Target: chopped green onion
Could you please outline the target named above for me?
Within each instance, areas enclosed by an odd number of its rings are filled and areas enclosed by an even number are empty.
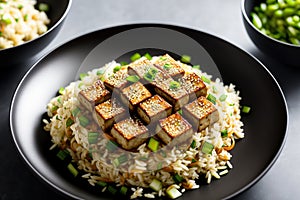
[[[116,66],[115,68],[114,66],[113,72],[115,73],[121,69],[121,66]]]
[[[0,36],[4,35],[3,34],[0,30]]]
[[[90,123],[89,119],[84,116],[80,116],[79,119],[80,125],[84,127],[85,127]]]
[[[181,196],[182,194],[182,193],[178,191],[175,187],[173,187],[171,188],[166,190],[167,195],[172,199],[175,199]]]
[[[45,3],[39,3],[38,8],[38,10],[46,12],[50,11],[49,10],[49,5]]]
[[[66,122],[66,127],[70,127],[74,122],[74,120],[70,118],[68,118]]]
[[[258,15],[257,14],[252,12],[251,14],[252,18],[252,22],[255,27],[259,29],[263,28],[262,27],[262,23]]]
[[[66,150],[59,150],[59,151],[56,155],[59,159],[63,161],[69,156],[69,152],[65,149]]]
[[[89,144],[93,144],[97,143],[99,135],[99,133],[97,132],[89,132],[88,135],[88,140]]]
[[[152,137],[151,137],[148,143],[148,148],[154,152],[156,152],[158,149],[159,145],[159,141],[156,140]]]
[[[236,104],[234,103],[229,103],[229,106],[234,106]]]
[[[218,91],[215,85],[213,85],[212,88],[213,92],[215,93],[219,92]]]
[[[58,97],[57,100],[57,102],[61,104],[61,97]]]
[[[78,172],[77,169],[71,164],[73,163],[69,163],[67,167],[68,169],[75,178],[78,174]]]
[[[4,18],[2,17],[1,21],[5,23],[7,25],[11,24],[12,22],[10,18]]]
[[[248,106],[243,106],[241,111],[244,113],[246,113],[246,114],[250,112],[251,108]]]
[[[210,84],[211,80],[205,76],[203,74],[201,77],[202,81],[206,82],[206,83]]]
[[[223,102],[226,100],[227,96],[226,94],[222,94],[219,98],[220,101]]]
[[[191,61],[191,57],[187,55],[182,55],[181,60],[183,63],[190,63]]]
[[[193,140],[190,146],[190,147],[194,149],[196,146],[196,142],[197,141]]]
[[[52,112],[56,111],[59,107],[57,106],[53,106],[51,110]]]
[[[168,70],[172,68],[172,65],[168,63],[167,63],[162,67],[166,70]]]
[[[200,70],[200,65],[194,65],[192,68],[199,70]]]
[[[162,164],[164,163],[160,162],[159,162],[157,166],[157,170],[163,169],[162,168]]]
[[[159,180],[155,179],[153,179],[149,186],[150,188],[157,192],[161,190],[162,188],[162,184]]]
[[[139,53],[137,53],[133,54],[130,58],[130,59],[132,62],[137,60],[142,57],[141,56]]]
[[[106,145],[106,149],[111,152],[116,150],[118,147],[118,145],[115,141],[109,140]]]
[[[19,18],[15,18],[15,21],[18,22],[19,20]]]
[[[148,161],[148,157],[147,156],[143,156],[138,158],[140,159],[138,160],[144,161]]]
[[[59,92],[59,94],[63,95],[63,94],[65,90],[65,88],[63,87],[61,87],[58,92]]]
[[[161,55],[160,60],[165,61],[167,60],[167,58],[163,56],[162,57]]]
[[[185,179],[178,174],[174,174],[172,178],[173,178],[174,182],[178,184],[183,182],[184,180]]]
[[[98,181],[96,184],[101,187],[106,187],[107,185],[107,183],[103,181]]]
[[[28,15],[27,13],[24,17],[24,21],[27,21],[28,19]]]
[[[23,7],[23,5],[19,4],[18,7],[18,9],[22,9]]]
[[[160,152],[163,157],[166,158],[167,156],[166,152],[162,150],[161,152]]]
[[[128,62],[124,61],[122,61],[120,62],[121,66],[123,66],[128,65]]]
[[[150,82],[152,82],[154,79],[158,71],[156,68],[151,68],[147,71],[148,72],[144,74],[144,79]]]
[[[80,79],[81,80],[82,80],[88,75],[86,73],[82,73],[79,75]]]
[[[136,75],[133,75],[129,76],[125,79],[128,81],[134,83],[139,81],[141,79]]]
[[[194,163],[196,162],[196,159],[193,158],[191,162]]]
[[[227,137],[228,135],[228,131],[225,129],[221,131],[221,137]]]
[[[213,144],[209,143],[210,142],[205,141],[202,146],[202,147],[201,151],[206,154],[211,154],[214,148]]]
[[[111,194],[116,195],[116,194],[118,191],[116,188],[110,185],[109,185],[107,189],[108,189],[108,190]]]
[[[103,69],[101,69],[97,71],[97,75],[99,76],[104,74],[105,72],[105,70]]]
[[[176,81],[171,81],[170,84],[169,88],[172,89],[176,89],[180,87],[180,83]]]
[[[147,53],[143,56],[145,57],[149,60],[153,59],[152,58],[152,56],[148,53]]]
[[[79,112],[80,114],[80,110],[77,106],[76,108],[72,110],[72,114],[75,118],[78,114]]]
[[[213,104],[216,104],[216,97],[214,95],[210,94],[207,96],[207,100],[211,101]]]
[[[128,189],[126,186],[122,186],[120,189],[120,193],[125,196],[126,196]]]
[[[182,109],[181,109],[177,111],[181,116],[183,113]]]

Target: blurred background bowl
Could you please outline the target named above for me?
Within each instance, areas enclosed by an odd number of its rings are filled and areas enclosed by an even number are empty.
[[[38,54],[44,49],[48,46],[58,33],[70,9],[73,0],[37,0],[37,5],[40,3],[45,3],[49,5],[49,12],[47,12],[47,15],[50,20],[50,24],[48,26],[48,30],[46,32],[35,39],[26,42],[20,45],[13,47],[5,49],[0,49],[0,67],[4,67],[26,62],[30,60]]]
[[[261,2],[266,2],[266,0],[242,0],[241,7],[244,25],[248,34],[250,38],[253,42],[262,52],[279,61],[285,64],[293,66],[300,66],[300,46],[295,45],[280,41],[264,34],[258,29],[254,26],[252,22],[251,13],[254,9],[255,6],[259,6]]]

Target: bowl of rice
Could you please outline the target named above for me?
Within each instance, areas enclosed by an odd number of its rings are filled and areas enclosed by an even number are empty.
[[[20,63],[29,60],[47,46],[52,41],[59,31],[64,20],[70,8],[72,0],[55,1],[43,0],[4,0],[0,2],[0,57],[2,65],[6,66],[8,65]]]

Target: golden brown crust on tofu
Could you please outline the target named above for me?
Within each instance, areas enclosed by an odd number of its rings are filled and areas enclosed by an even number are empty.
[[[177,111],[186,104],[187,104],[189,100],[189,96],[187,92],[180,86],[177,88],[172,88],[171,86],[174,81],[172,78],[170,78],[156,84],[154,89],[156,92],[158,94],[167,100],[173,107],[174,111]]]
[[[154,62],[154,65],[160,69],[161,70],[170,75],[172,78],[177,79],[181,78],[184,74],[186,72],[182,68],[172,57],[167,54],[166,54],[162,56]]]
[[[166,101],[158,95],[155,95],[150,98],[139,104],[137,111],[141,119],[147,124],[149,124],[157,121],[170,115],[172,111],[172,106]]]
[[[80,91],[78,95],[78,98],[81,104],[83,104],[89,111],[93,112],[94,108],[94,106],[105,101],[110,98],[111,94],[105,87],[102,81],[101,80],[97,80],[89,87]]]
[[[199,131],[203,130],[203,129],[219,120],[219,115],[218,111],[213,104],[213,103],[208,100],[205,97],[201,96],[199,98],[187,105],[183,107],[182,112],[183,110],[183,116],[187,119],[188,119],[191,124]]]
[[[121,90],[121,98],[123,102],[125,105],[129,105],[129,109],[132,110],[140,103],[145,100],[151,97],[151,94],[142,83],[138,82],[137,82]]]
[[[127,70],[121,70],[119,71],[118,71],[109,77],[105,80],[104,81],[105,86],[111,91],[113,91],[119,93],[120,90],[128,85],[128,81],[125,79],[128,77]],[[117,89],[116,90],[116,91],[113,90]]]
[[[200,77],[195,73],[187,73],[178,81],[180,82],[182,87],[187,91],[190,97],[190,101],[195,99],[201,96],[206,96],[207,92],[207,88],[206,86]]]
[[[110,130],[113,125],[113,123],[117,122],[126,117],[126,110],[115,100],[117,99],[110,99],[100,104],[95,107],[94,118],[98,123],[104,132],[105,131]]]
[[[114,125],[111,131],[111,133],[113,136],[121,146],[125,149],[129,150],[137,147],[147,140],[148,136],[148,129],[138,120],[133,120],[132,118],[128,118],[115,124]]]
[[[164,143],[168,144],[174,140],[176,137],[177,139],[177,143],[180,143],[185,141],[190,138],[193,132],[192,126],[178,113],[175,113],[167,118],[160,120],[159,123],[157,130],[157,134],[161,139]]]

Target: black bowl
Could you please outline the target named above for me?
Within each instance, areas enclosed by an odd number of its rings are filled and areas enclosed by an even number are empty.
[[[20,45],[13,47],[5,49],[1,49],[0,52],[1,67],[8,66],[15,64],[24,62],[29,60],[33,58],[37,54],[42,51],[46,47],[47,47],[57,34],[60,30],[61,26],[69,11],[73,0],[37,0],[37,4],[41,2],[47,3],[50,7],[49,12],[47,12],[48,17],[51,21],[48,27],[48,31],[37,38],[26,42]]]
[[[296,66],[300,66],[300,61],[299,57],[300,53],[300,46],[295,45],[280,41],[268,36],[264,34],[259,30],[252,24],[250,12],[253,11],[254,7],[258,5],[262,2],[266,2],[266,0],[242,0],[241,7],[244,25],[249,36],[253,42],[260,50],[268,55],[273,58],[285,64]]]

